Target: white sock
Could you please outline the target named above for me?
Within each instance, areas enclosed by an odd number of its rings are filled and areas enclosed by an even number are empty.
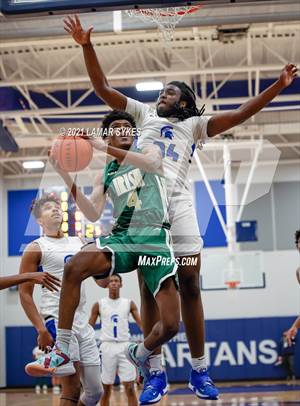
[[[136,357],[140,359],[141,361],[145,361],[152,353],[153,351],[148,350],[144,345],[144,343],[142,343],[138,345],[136,352]]]
[[[205,354],[204,356],[197,358],[191,358],[192,368],[198,372],[200,372],[200,370],[205,369],[207,368],[206,359]]]
[[[72,331],[67,329],[62,329],[58,328],[57,331],[57,336],[56,343],[58,348],[64,353],[68,354],[69,352],[69,347],[71,339],[72,333]]]
[[[161,372],[162,370],[162,359],[161,354],[156,354],[158,355],[153,355],[149,357],[150,370],[150,374],[151,373],[158,371]]]

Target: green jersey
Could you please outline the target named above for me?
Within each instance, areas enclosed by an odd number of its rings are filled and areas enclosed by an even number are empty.
[[[114,229],[123,230],[132,227],[145,227],[149,226],[169,228],[167,190],[166,192],[165,181],[163,177],[154,173],[145,172],[138,168],[132,165],[119,165],[115,159],[105,167],[104,176],[104,191],[109,197],[112,202],[114,210],[113,214],[116,221]]]

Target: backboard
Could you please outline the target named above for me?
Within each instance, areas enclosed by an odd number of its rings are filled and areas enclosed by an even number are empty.
[[[0,2],[1,6],[1,12],[7,16],[22,16],[30,14],[39,14],[44,15],[63,14],[71,11],[74,12],[80,12],[115,10],[139,8],[177,6],[198,3],[200,1],[182,1],[148,0],[144,0],[137,2],[133,0],[89,0],[85,1],[79,0],[3,0]]]
[[[239,289],[260,289],[265,288],[266,284],[264,269],[263,255],[261,251],[241,252],[237,252],[232,255],[227,252],[218,254],[211,254],[208,249],[201,254],[202,261],[201,270],[201,290],[227,290],[230,286],[230,282],[238,282],[236,286]]]

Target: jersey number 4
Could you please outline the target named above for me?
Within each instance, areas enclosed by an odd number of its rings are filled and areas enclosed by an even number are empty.
[[[141,209],[142,202],[141,201],[138,196],[137,192],[135,191],[129,195],[127,202],[127,206],[130,207],[135,207],[135,209]]]
[[[179,157],[179,155],[176,151],[175,153],[175,144],[169,144],[169,145],[166,151],[166,146],[163,142],[157,141],[153,142],[160,147],[162,155],[163,158],[168,157],[170,157],[173,161],[177,162]]]

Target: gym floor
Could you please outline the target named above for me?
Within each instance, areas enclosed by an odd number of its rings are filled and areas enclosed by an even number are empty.
[[[164,406],[210,406],[214,405],[243,406],[272,406],[295,405],[300,405],[300,380],[295,380],[292,385],[284,381],[234,382],[219,384],[221,395],[219,401],[208,401],[197,399],[184,384],[176,385],[170,385],[169,394],[157,405]],[[0,390],[0,406],[23,406],[26,404],[32,406],[59,406],[59,396],[54,395],[50,392],[46,395],[36,395],[33,389],[17,389],[12,390]],[[114,406],[126,406],[126,401],[125,394],[116,387],[113,392],[111,403]]]

